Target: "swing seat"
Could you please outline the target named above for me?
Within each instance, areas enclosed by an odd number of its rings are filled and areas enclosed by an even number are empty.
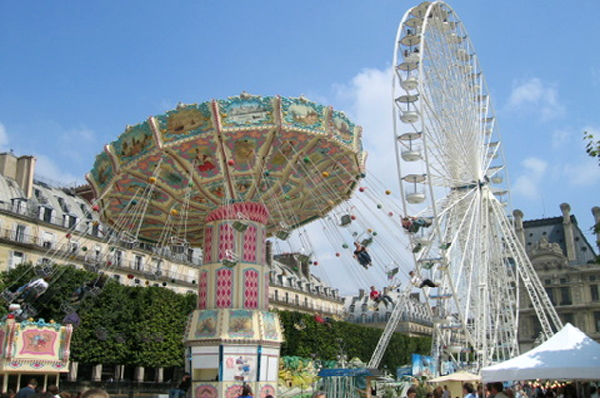
[[[286,240],[289,238],[290,234],[288,231],[279,231],[275,233],[275,235],[278,239],[282,240]]]
[[[455,330],[463,328],[461,324],[451,324],[449,325],[444,325],[439,328],[449,330]]]
[[[452,294],[450,293],[445,293],[443,294],[433,294],[429,295],[429,298],[432,299],[447,299],[452,297]]]
[[[434,265],[434,263],[432,262],[426,262],[428,263],[425,263],[420,267],[427,270],[430,270]]]
[[[233,228],[239,232],[244,232],[247,230],[248,226],[248,224],[240,221],[235,221],[233,224]]]
[[[97,273],[100,269],[100,265],[97,263],[86,263],[85,262],[84,267],[87,271],[94,273]]]
[[[310,256],[302,254],[298,254],[297,256],[296,254],[296,259],[301,263],[306,263],[310,261]]]
[[[351,224],[352,221],[351,216],[346,214],[341,217],[340,226],[342,226],[343,227],[348,225]]]
[[[132,234],[131,233],[126,231],[122,231],[119,237],[119,240],[125,243],[130,244],[134,244],[136,241],[136,237]]]
[[[225,259],[221,261],[224,266],[230,268],[231,268],[235,267],[238,263],[238,261],[227,259]]]
[[[7,289],[6,289],[0,293],[0,298],[2,298],[5,302],[9,304],[12,303],[17,296],[16,294]]]

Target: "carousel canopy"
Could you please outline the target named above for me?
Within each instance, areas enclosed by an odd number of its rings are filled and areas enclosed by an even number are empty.
[[[98,201],[104,221],[120,230],[131,228],[138,237],[157,242],[165,226],[169,224],[185,227],[187,241],[202,248],[204,218],[214,209],[236,202],[252,202],[264,204],[271,215],[267,227],[269,235],[283,228],[290,229],[322,216],[336,205],[350,196],[358,180],[363,176],[365,156],[361,141],[361,128],[350,121],[343,112],[311,102],[304,98],[264,97],[243,94],[236,97],[190,105],[182,105],[162,115],[153,116],[138,125],[130,126],[97,157],[93,168],[87,177]],[[147,200],[145,207],[135,206]],[[139,229],[132,228],[140,219]]]

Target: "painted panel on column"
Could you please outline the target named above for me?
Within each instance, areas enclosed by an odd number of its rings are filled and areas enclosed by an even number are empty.
[[[257,258],[262,265],[266,264],[265,239],[265,229],[266,228],[262,227],[257,231],[256,235],[257,235],[256,239],[257,249]]]
[[[203,263],[207,264],[213,262],[212,249],[212,237],[213,227],[211,226],[206,226],[204,232],[204,238],[203,259]]]
[[[258,308],[258,271],[252,267],[248,269],[244,270],[244,307],[247,309],[254,309]]]
[[[269,312],[263,312],[262,315],[263,319],[264,333],[264,338],[267,340],[276,340],[276,341],[280,340],[280,336],[277,323],[276,314]]]
[[[208,292],[207,294],[208,288],[207,289],[208,281],[208,271],[202,271],[199,276],[198,300],[198,309],[206,309],[207,305],[207,298]]]
[[[264,303],[263,308],[268,310],[269,302],[269,274],[268,272],[264,274],[264,291],[263,289]]]
[[[224,381],[243,381],[247,382],[251,381],[255,381],[256,373],[257,355],[228,355],[225,359],[223,378]]]
[[[219,225],[219,237],[218,246],[219,244],[218,259],[219,261],[229,257],[234,254],[234,238],[233,229],[231,225],[227,223],[223,223]]]
[[[226,390],[225,391],[225,397],[230,398],[236,398],[240,396],[242,392],[242,385],[238,384],[234,384],[229,386],[228,386]]]
[[[194,333],[195,338],[206,338],[215,337],[217,333],[217,310],[207,310],[199,314],[196,326]]]
[[[251,338],[255,335],[253,323],[253,312],[246,310],[229,310],[229,320],[228,335],[233,338]]]
[[[218,391],[216,387],[216,386],[208,384],[204,384],[197,386],[194,391],[195,396],[193,397],[198,398],[214,398],[218,397]]]
[[[243,248],[243,260],[246,262],[250,262],[255,263],[257,260],[257,244],[256,239],[257,239],[256,235],[257,229],[255,225],[249,224],[248,228],[244,233]]]
[[[275,388],[271,385],[269,384],[265,384],[260,390],[260,392],[259,397],[264,398],[265,398],[269,395],[273,397],[275,396]]]
[[[216,270],[216,280],[215,303],[216,308],[227,308],[231,307],[232,303],[232,297],[233,293],[232,289],[233,279],[233,272],[231,268],[223,267]]]

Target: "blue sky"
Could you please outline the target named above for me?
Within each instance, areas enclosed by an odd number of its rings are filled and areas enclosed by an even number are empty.
[[[193,103],[240,94],[241,90],[260,95],[304,96],[346,111],[364,129],[365,147],[378,162],[369,168],[386,182],[396,182],[390,171],[394,161],[390,111],[390,69],[396,29],[405,11],[418,2],[397,1],[196,1],[16,2],[0,0],[0,12],[4,19],[0,27],[0,150],[14,149],[15,153],[37,155],[39,174],[65,182],[83,179],[103,145],[115,139],[127,125],[174,108],[177,102]],[[600,204],[600,166],[586,155],[581,137],[584,129],[600,135],[600,49],[597,19],[600,9],[599,1],[471,1],[449,2],[461,18],[477,51],[495,107],[512,185],[512,204],[529,219],[560,216],[559,203],[568,202],[586,232],[593,223],[590,208]]]

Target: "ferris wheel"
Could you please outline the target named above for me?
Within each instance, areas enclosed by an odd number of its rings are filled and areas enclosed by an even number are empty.
[[[461,364],[467,363],[475,370],[518,355],[519,286],[524,285],[545,334],[549,335],[562,325],[508,219],[509,196],[505,166],[500,137],[495,127],[495,116],[477,55],[464,27],[455,12],[442,1],[422,3],[406,12],[398,28],[394,56],[393,98],[394,106],[394,137],[405,222],[411,245],[417,275],[440,286],[422,289],[434,320],[432,354],[438,360],[449,360]]]

